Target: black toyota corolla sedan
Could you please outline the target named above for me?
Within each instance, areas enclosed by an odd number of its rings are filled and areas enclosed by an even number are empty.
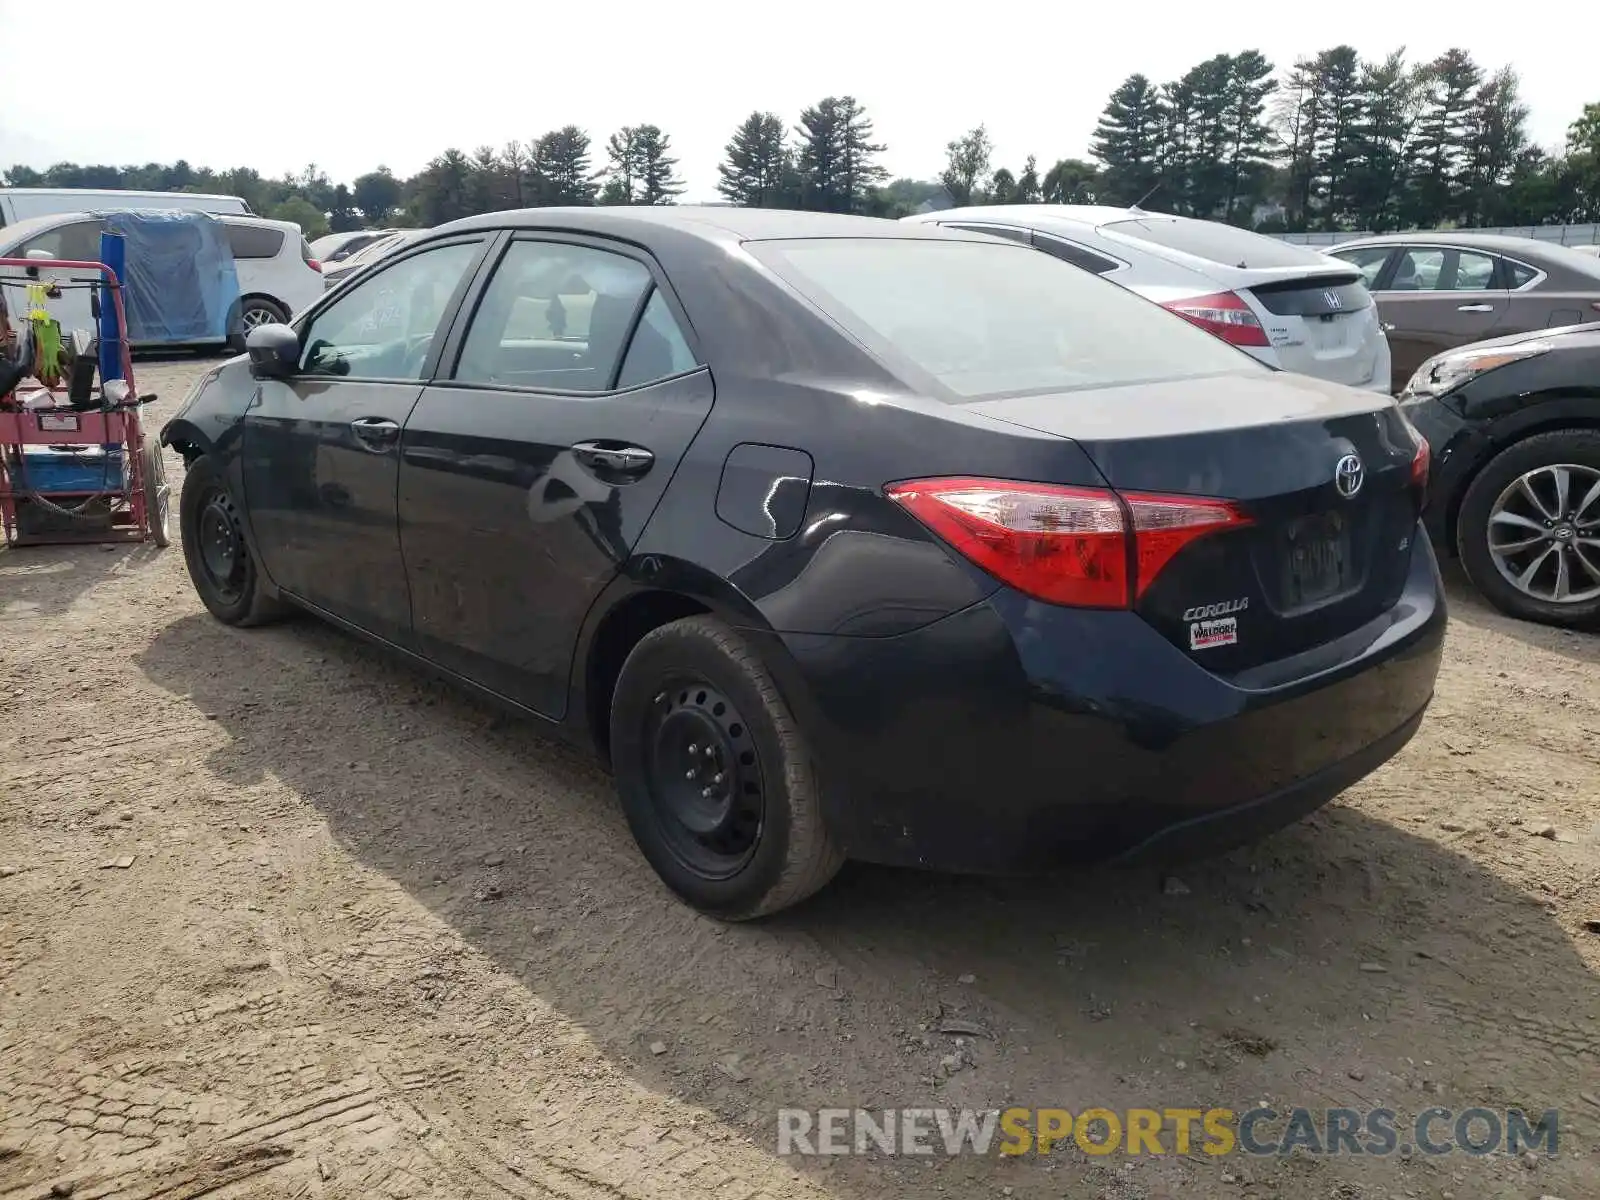
[[[975,234],[862,218],[755,210],[603,208],[496,213],[440,227],[296,318],[252,331],[247,354],[208,373],[161,435],[189,464],[179,509],[186,558],[199,597],[222,622],[255,625],[292,607],[316,613],[594,746],[608,763],[641,851],[678,896],[725,919],[772,913],[821,888],[845,858],[991,873],[1108,859],[1167,860],[1220,849],[1296,820],[1390,758],[1415,732],[1433,692],[1446,619],[1436,562],[1418,523],[1428,464],[1426,447],[1389,398],[1272,370],[1135,294],[1028,248]]]

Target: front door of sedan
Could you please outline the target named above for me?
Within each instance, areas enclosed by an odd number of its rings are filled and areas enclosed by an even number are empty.
[[[401,430],[438,358],[437,331],[447,328],[487,243],[481,235],[432,246],[397,260],[341,294],[302,326],[299,370],[287,379],[261,381],[244,419],[243,470],[246,505],[262,566],[279,587],[335,616],[403,645],[410,631],[410,605],[398,538],[396,501]]]
[[[1442,351],[1492,337],[1509,310],[1510,297],[1495,256],[1465,248],[1404,245],[1385,267],[1374,293],[1390,344],[1394,390],[1399,392],[1424,361]]]
[[[685,323],[652,263],[618,244],[538,236],[510,240],[462,337],[455,367],[425,389],[403,432],[399,488],[400,543],[411,590],[414,635],[418,649],[441,666],[551,718],[564,717],[574,648],[583,617],[632,549],[713,402],[712,381],[684,336]]]

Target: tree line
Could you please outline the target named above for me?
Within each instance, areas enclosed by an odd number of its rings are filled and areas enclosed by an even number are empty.
[[[1088,159],[1064,158],[1043,169],[1032,154],[1015,170],[995,163],[992,138],[983,124],[950,141],[937,179],[888,179],[872,119],[854,96],[829,96],[803,109],[794,125],[770,111],[753,111],[733,131],[718,169],[717,191],[730,204],[898,217],[928,206],[1047,202],[1128,205],[1224,221],[1269,232],[1561,223],[1600,220],[1600,102],[1586,106],[1555,153],[1531,143],[1514,69],[1487,70],[1458,48],[1427,62],[1409,63],[1403,50],[1369,61],[1348,46],[1336,46],[1279,70],[1257,50],[1213,56],[1165,84],[1134,73],[1112,93],[1098,123]],[[347,183],[334,183],[316,166],[272,180],[247,167],[217,172],[184,162],[128,167],[59,163],[43,171],[15,165],[5,173],[9,185],[211,191],[241,196],[260,214],[298,222],[309,236],[370,226],[436,224],[480,212],[551,205],[672,204],[684,191],[668,134],[652,123],[623,127],[597,148],[586,131],[573,124],[500,147],[449,148],[407,179],[382,166]]]

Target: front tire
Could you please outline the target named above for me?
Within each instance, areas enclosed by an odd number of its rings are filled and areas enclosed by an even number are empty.
[[[250,627],[282,617],[285,608],[270,592],[243,529],[242,516],[215,461],[203,455],[188,466],[180,499],[180,525],[186,564],[195,590],[209,611],[224,624]]]
[[[734,630],[711,617],[693,617],[670,623],[644,636],[625,661],[614,694],[610,724],[611,764],[624,811],[639,848],[668,887],[693,907],[726,921],[762,917],[802,901],[829,882],[843,861],[823,821],[817,772],[807,742],[771,676],[751,646]]]
[[[1536,435],[1509,446],[1490,461],[1471,482],[1463,498],[1456,526],[1458,554],[1471,581],[1496,608],[1522,619],[1577,629],[1600,624],[1600,433],[1575,428]]]

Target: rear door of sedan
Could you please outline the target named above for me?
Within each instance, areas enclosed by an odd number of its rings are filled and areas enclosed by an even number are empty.
[[[618,571],[657,505],[681,458],[710,411],[714,390],[680,306],[656,263],[637,248],[603,240],[542,232],[510,236],[477,303],[458,318],[439,377],[424,390],[403,431],[398,495],[400,542],[412,598],[413,635],[420,650],[439,665],[555,720],[565,715],[572,657],[580,625],[595,598]]]
[[[1384,268],[1374,292],[1387,331],[1396,391],[1404,385],[1423,361],[1442,351],[1495,336],[1510,307],[1510,290],[1498,256],[1466,247],[1418,244],[1400,246]]]

